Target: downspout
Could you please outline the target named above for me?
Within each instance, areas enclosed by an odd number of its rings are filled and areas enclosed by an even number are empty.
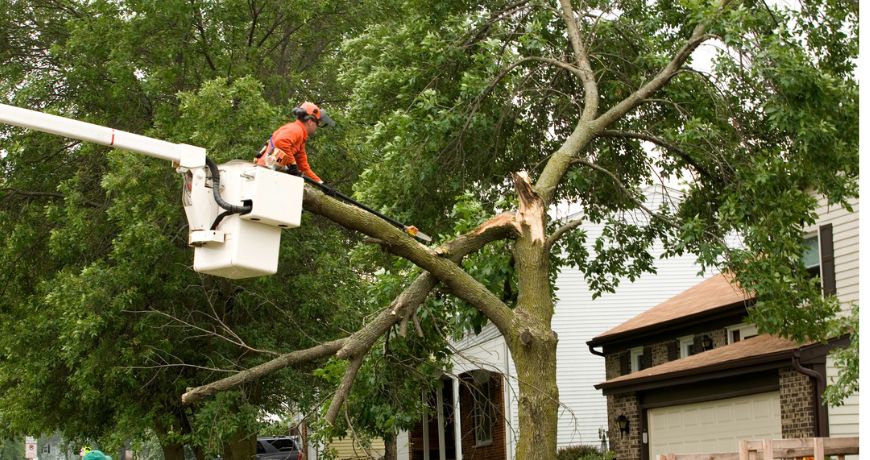
[[[826,385],[825,378],[822,374],[809,368],[803,366],[800,361],[800,349],[796,349],[792,357],[792,367],[798,372],[808,376],[813,380],[814,408],[815,413],[814,422],[815,437],[823,437],[828,436],[827,426],[823,431],[822,422],[822,414],[823,406],[821,397]]]

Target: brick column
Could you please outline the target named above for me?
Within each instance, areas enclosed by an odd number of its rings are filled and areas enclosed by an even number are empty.
[[[638,398],[634,392],[607,396],[609,437],[610,441],[610,449],[614,451],[616,460],[640,460],[641,454],[640,412]],[[625,415],[629,421],[629,433],[625,434],[620,432],[616,419],[621,415]]]
[[[815,429],[815,418],[814,383],[809,376],[802,374],[791,368],[782,368],[779,373],[782,434],[783,438],[796,438],[813,437]]]

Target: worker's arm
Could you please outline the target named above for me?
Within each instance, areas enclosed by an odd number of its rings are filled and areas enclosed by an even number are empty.
[[[295,156],[296,162],[300,172],[301,172],[310,178],[320,183],[323,183],[322,179],[319,178],[310,167],[307,158],[307,154],[304,144],[297,152]]]

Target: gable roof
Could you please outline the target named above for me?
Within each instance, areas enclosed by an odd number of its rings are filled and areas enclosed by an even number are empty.
[[[709,374],[715,371],[725,371],[740,368],[746,368],[781,361],[790,360],[795,349],[799,347],[797,343],[784,338],[764,334],[725,346],[665,363],[639,371],[617,377],[595,385],[596,389],[611,390],[626,387],[636,387],[644,383],[651,387],[656,382],[673,386],[673,380],[679,377],[689,377]]]
[[[703,314],[721,308],[737,305],[745,305],[751,301],[752,297],[732,283],[733,275],[729,274],[718,274],[649,309],[621,324],[597,336],[587,343],[591,345],[597,345],[623,335],[629,332],[661,325],[676,320]]]

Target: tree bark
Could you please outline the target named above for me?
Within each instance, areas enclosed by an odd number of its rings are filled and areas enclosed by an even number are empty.
[[[169,444],[161,444],[163,455],[165,460],[185,460],[184,453],[184,449],[182,444],[173,443]]]
[[[556,451],[559,394],[556,378],[556,335],[547,327],[530,328],[527,324],[518,322],[517,326],[523,330],[509,342],[516,368],[520,394],[518,411],[519,421],[519,436],[516,448],[516,460],[554,460]]]
[[[395,434],[391,433],[384,436],[385,453],[383,459],[384,460],[398,460],[398,451],[397,438]]]
[[[514,174],[514,182],[519,198],[519,211],[516,219],[521,234],[514,247],[514,254],[519,296],[510,335],[507,339],[516,369],[519,382],[519,436],[516,455],[518,460],[534,459],[555,460],[559,396],[556,378],[556,335],[551,328],[554,305],[549,279],[549,249],[545,232],[547,215],[543,201],[525,173]]]
[[[249,433],[246,429],[240,428],[232,435],[224,447],[224,451],[223,460],[250,460],[256,458],[256,433]]]

